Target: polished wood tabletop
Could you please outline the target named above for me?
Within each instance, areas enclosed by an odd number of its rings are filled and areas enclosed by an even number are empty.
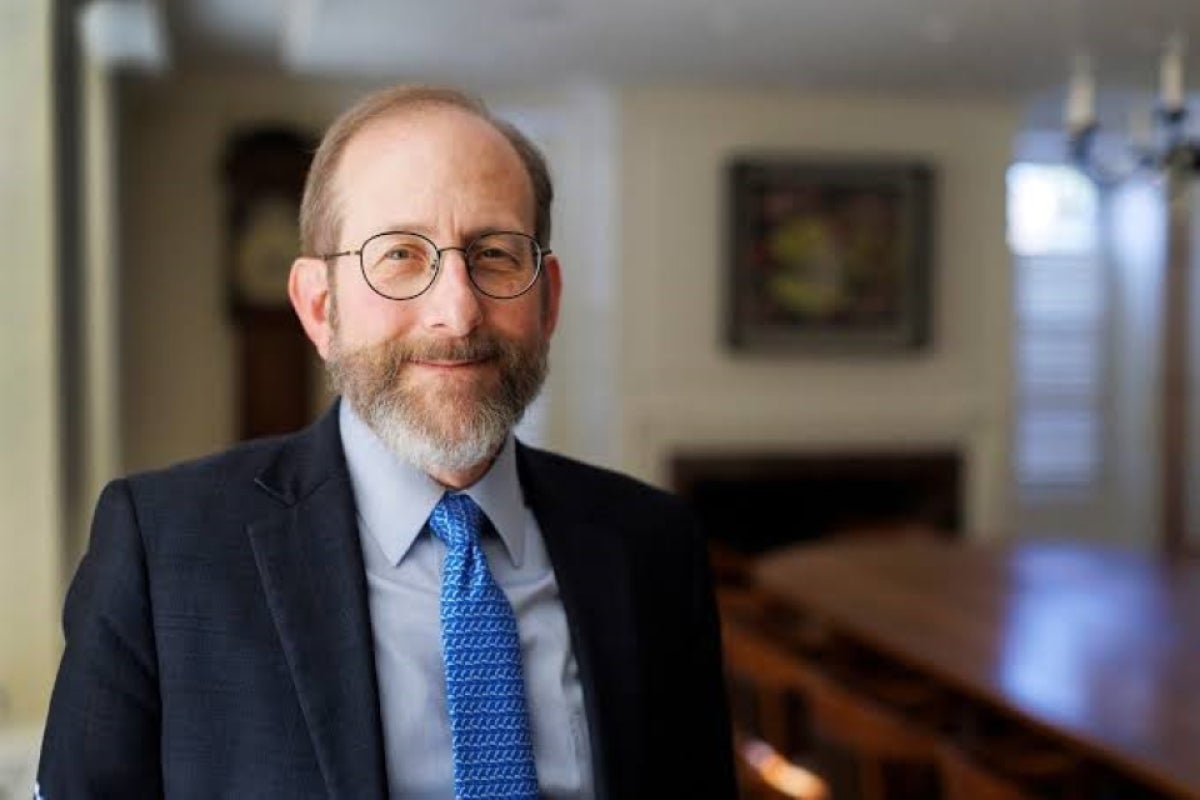
[[[763,556],[754,573],[762,588],[912,668],[1052,734],[1163,791],[1186,797],[1200,797],[1200,563],[1171,561],[1151,553],[1102,544],[1068,541],[1036,541],[991,545],[942,540],[856,542],[852,540],[795,546]]]

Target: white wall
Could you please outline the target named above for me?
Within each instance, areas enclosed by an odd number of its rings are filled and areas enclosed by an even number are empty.
[[[962,447],[966,460],[967,529],[980,537],[1003,532],[1007,524],[1010,345],[1010,260],[1004,237],[1005,173],[1019,119],[1017,107],[1004,103],[804,95],[751,90],[646,88],[625,92],[621,106],[621,460],[629,469],[655,482],[668,482],[668,458],[676,448],[796,450],[829,446],[894,447],[952,444]],[[925,354],[910,357],[752,358],[734,356],[722,347],[722,293],[725,287],[726,223],[724,165],[731,154],[759,150],[809,155],[918,157],[929,160],[937,169],[935,314],[932,346]]]
[[[0,0],[0,142],[0,239],[9,249],[4,263],[4,290],[0,295],[0,316],[5,330],[0,339],[0,557],[0,688],[12,719],[30,721],[43,715],[58,656],[60,488],[57,459],[59,445],[54,257],[52,219],[52,173],[50,25],[49,4]]]
[[[1107,412],[1110,416],[1105,446],[1109,448],[1105,476],[1109,483],[1107,500],[1098,511],[1108,513],[1108,518],[1100,521],[1091,529],[1130,543],[1149,543],[1161,541],[1161,422],[1162,338],[1161,333],[1163,300],[1161,288],[1165,272],[1167,219],[1162,186],[1148,181],[1131,181],[1114,190],[1105,203],[1102,227],[1110,260],[1111,329],[1108,336],[1109,395]]]

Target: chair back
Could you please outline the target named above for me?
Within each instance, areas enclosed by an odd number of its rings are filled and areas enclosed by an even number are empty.
[[[1018,784],[999,775],[986,768],[956,746],[945,743],[939,748],[938,759],[943,789],[943,800],[1032,800],[1032,795],[1023,790]]]

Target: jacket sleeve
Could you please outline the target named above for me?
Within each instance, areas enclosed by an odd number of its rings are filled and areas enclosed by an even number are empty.
[[[99,499],[92,526],[90,544],[68,591],[64,613],[65,648],[55,683],[38,767],[38,796],[50,800],[77,800],[161,798],[163,794],[159,745],[161,717],[157,659],[152,622],[146,551],[130,487],[126,480],[109,483]]]

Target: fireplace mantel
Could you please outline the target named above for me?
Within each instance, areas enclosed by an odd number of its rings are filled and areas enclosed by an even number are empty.
[[[898,534],[918,529],[955,537],[963,531],[963,455],[954,448],[874,448],[857,445],[845,448],[826,448],[788,452],[745,450],[707,451],[680,449],[670,458],[670,479],[673,490],[690,502],[701,516],[711,541],[746,555],[758,555],[776,547],[833,536]]]

